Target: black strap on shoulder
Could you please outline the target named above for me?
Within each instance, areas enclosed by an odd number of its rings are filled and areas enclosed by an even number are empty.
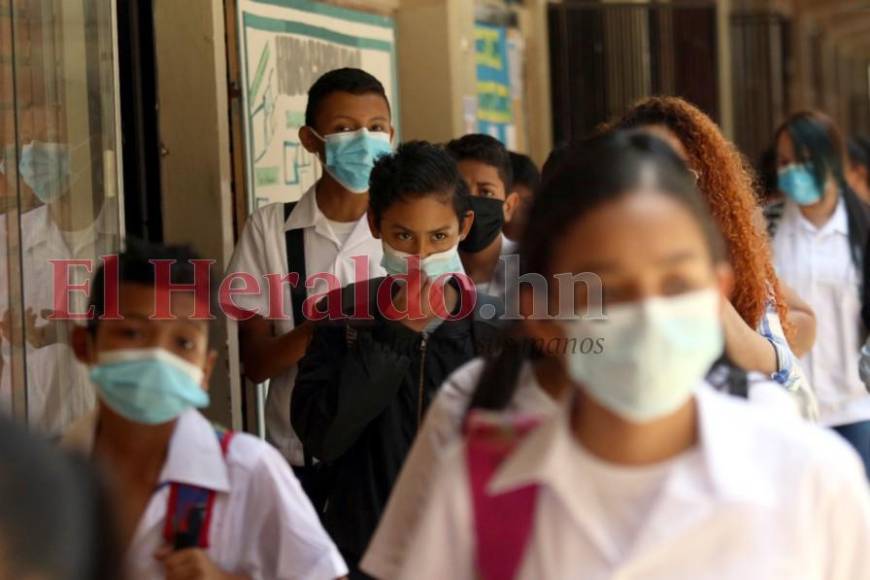
[[[307,278],[304,245],[304,229],[298,228],[285,231],[285,241],[286,245],[288,273],[298,273],[298,283],[291,288],[291,292],[294,326],[299,326],[305,319],[303,311],[303,305],[307,295],[305,284]],[[298,202],[289,202],[284,204],[284,212],[285,224]]]
[[[784,210],[785,202],[776,202],[765,207],[763,211],[767,224],[767,230],[770,241],[775,238]]]

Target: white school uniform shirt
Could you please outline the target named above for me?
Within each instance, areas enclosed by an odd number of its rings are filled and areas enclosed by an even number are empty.
[[[329,221],[317,206],[314,185],[301,198],[286,221],[284,217],[284,203],[271,204],[257,210],[248,219],[226,273],[245,272],[257,277],[262,286],[260,294],[234,296],[234,302],[238,307],[248,310],[260,310],[262,316],[267,317],[269,300],[264,276],[268,274],[287,275],[288,269],[285,232],[292,229],[304,228],[304,242],[306,273],[309,278],[316,273],[324,272],[336,276],[340,287],[359,280],[355,280],[355,267],[352,257],[368,256],[367,279],[386,274],[381,265],[382,243],[372,237],[365,214],[357,221],[343,243],[330,226]],[[265,413],[268,438],[293,465],[302,465],[304,461],[302,446],[290,424],[290,403],[297,370],[295,365],[270,380]],[[283,292],[285,317],[274,321],[277,336],[285,334],[294,329],[291,288],[285,283]],[[327,291],[326,282],[318,282],[310,295]]]
[[[567,412],[558,413],[526,437],[497,470],[487,489],[498,494],[530,484],[539,485],[534,524],[517,579],[580,580],[670,580],[678,578],[732,580],[755,578],[821,580],[856,580],[866,577],[870,563],[870,498],[863,469],[855,452],[831,432],[800,421],[781,419],[736,398],[722,395],[703,385],[696,392],[700,442],[691,450],[661,465],[633,469],[604,463],[581,448],[572,435]],[[432,495],[400,573],[399,578],[474,580],[476,575],[472,508],[463,446],[453,447],[432,487]]]
[[[392,580],[398,577],[401,568],[407,557],[413,532],[418,526],[435,483],[435,476],[453,446],[461,441],[462,425],[470,402],[486,363],[478,357],[457,369],[445,382],[434,399],[391,493],[387,506],[361,563],[361,569],[380,580]],[[531,364],[527,362],[521,367],[514,396],[506,411],[544,418],[556,414],[561,405],[544,391],[537,380]],[[759,374],[750,382],[749,401],[771,413],[793,420],[799,419],[799,411],[793,400],[779,384],[761,379]]]
[[[102,209],[94,221],[80,232],[63,232],[52,218],[48,206],[43,205],[21,214],[22,272],[25,308],[31,308],[36,315],[38,327],[48,323],[42,316],[42,310],[54,310],[54,269],[50,260],[89,260],[92,267],[90,272],[79,265],[68,270],[70,285],[86,283],[102,263],[99,259],[104,255],[116,253],[120,244],[116,199],[106,199]],[[29,424],[50,435],[59,436],[76,420],[94,408],[95,398],[87,367],[77,360],[70,344],[62,338],[69,335],[74,325],[84,321],[59,321],[61,339],[52,344],[36,347],[25,341],[27,381],[27,414]],[[0,401],[9,402],[13,388],[23,393],[23,385],[11,385],[11,349],[5,338],[0,338]],[[7,260],[18,259],[16,253],[9,254],[5,243],[0,243],[0,317],[9,308]],[[79,290],[68,293],[70,310],[77,313],[87,312],[88,296]],[[6,216],[0,216],[0,239],[6,240]]]
[[[448,450],[461,439],[462,425],[469,404],[486,362],[478,357],[454,371],[440,388],[429,409],[391,492],[386,508],[360,566],[369,575],[384,580],[395,578],[405,558],[413,530],[417,528],[424,507],[431,493],[435,475]],[[557,411],[557,403],[538,385],[530,364],[522,367],[516,392],[508,409],[542,417]]]
[[[505,299],[506,288],[508,281],[508,271],[512,277],[511,282],[515,283],[519,276],[519,262],[515,261],[515,268],[509,268],[506,259],[513,257],[518,260],[517,254],[519,249],[518,243],[509,239],[502,233],[501,236],[501,248],[498,262],[494,271],[492,279],[489,282],[477,284],[476,288],[478,292],[502,299]]]
[[[142,515],[125,558],[128,577],[143,580],[165,578],[164,569],[153,555],[165,542],[163,536],[169,489],[165,482],[184,482],[216,491],[209,534],[210,544],[206,554],[223,571],[238,574],[247,574],[254,580],[322,580],[338,578],[346,574],[347,569],[337,549],[323,528],[306,495],[284,459],[268,444],[248,434],[236,433],[230,441],[226,457],[222,453],[214,428],[198,411],[191,409],[180,416],[170,442],[166,460],[159,478],[161,485],[155,490]],[[97,412],[84,417],[72,427],[63,440],[64,447],[89,454],[92,452],[97,425]]]
[[[817,395],[821,423],[830,426],[842,425],[870,419],[870,397],[859,376],[861,337],[861,303],[859,292],[861,278],[852,261],[848,233],[848,216],[842,196],[832,216],[821,228],[817,228],[803,217],[797,204],[787,200],[782,218],[772,244],[776,269],[781,279],[796,290],[814,310],[817,323],[817,336],[813,349],[799,361]]]

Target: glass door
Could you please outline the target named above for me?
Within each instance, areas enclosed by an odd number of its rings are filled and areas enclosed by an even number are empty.
[[[85,283],[99,264],[101,256],[117,252],[121,240],[123,207],[117,169],[120,147],[118,131],[114,0],[0,0],[0,138],[3,144],[0,165],[0,332],[2,355],[0,362],[0,407],[48,434],[60,434],[69,424],[94,406],[94,395],[85,366],[77,361],[70,340],[71,327],[85,322],[57,315],[66,295],[71,315],[87,313],[88,295],[83,291],[64,292],[64,287]]]

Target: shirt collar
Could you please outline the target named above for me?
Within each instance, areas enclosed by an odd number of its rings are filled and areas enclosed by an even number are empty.
[[[38,246],[49,243],[51,237],[61,238],[61,231],[50,215],[48,206],[43,204],[22,214],[22,246],[26,252]],[[117,206],[108,207],[110,202],[106,200],[103,207],[95,220],[88,227],[92,227],[96,238],[100,236],[114,236],[118,231],[106,222],[117,218]]]
[[[770,504],[775,501],[776,491],[772,485],[765,486],[763,478],[755,478],[744,475],[758,472],[758,466],[752,464],[752,456],[746,451],[753,448],[751,429],[739,427],[746,422],[744,414],[748,410],[732,408],[736,403],[722,400],[725,396],[715,392],[705,383],[696,390],[695,400],[698,407],[699,439],[697,449],[701,454],[704,471],[687,476],[680,471],[668,479],[666,491],[678,499],[694,503],[718,499],[726,501]],[[550,417],[539,427],[525,438],[497,471],[487,487],[490,493],[504,493],[530,484],[548,487],[560,500],[575,520],[581,522],[586,521],[589,503],[598,501],[591,491],[576,483],[584,480],[584,472],[574,459],[576,443],[571,432],[569,405],[564,403],[562,410]]]
[[[843,196],[840,195],[837,206],[833,215],[829,221],[823,228],[826,232],[830,231],[842,235],[848,235],[848,214]]]
[[[230,488],[229,477],[225,459],[214,427],[196,409],[190,409],[179,417],[175,430],[170,441],[167,459],[160,477],[161,482],[185,483],[220,492],[227,492]]]
[[[220,492],[230,491],[229,473],[214,427],[196,409],[189,409],[178,418],[175,429],[169,443],[167,458],[160,475],[160,483],[172,482],[188,484]],[[93,449],[98,421],[98,412],[95,410],[76,422],[64,436],[62,445],[66,448],[90,455]]]
[[[310,187],[299,200],[291,213],[285,221],[284,226],[285,231],[300,229],[314,228],[315,232],[333,241],[337,246],[341,246],[330,226],[328,218],[322,212],[316,202],[316,184]],[[346,243],[345,247],[352,247],[364,241],[371,241],[373,238],[370,231],[366,213],[357,222]]]
[[[831,217],[825,224],[818,228],[810,222],[801,214],[799,206],[790,200],[786,202],[786,207],[784,215],[784,219],[796,224],[800,228],[810,233],[824,236],[832,234],[848,235],[848,214],[843,196],[840,195],[837,205]]]
[[[316,202],[315,186],[311,186],[301,197],[286,220],[284,226],[285,231],[289,231],[295,229],[303,229],[313,227],[320,223],[325,222],[326,218],[319,209]]]

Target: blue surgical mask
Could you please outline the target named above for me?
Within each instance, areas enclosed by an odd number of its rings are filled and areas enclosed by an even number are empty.
[[[392,152],[389,133],[381,132],[370,132],[364,128],[357,131],[336,133],[322,137],[311,128],[312,133],[325,143],[325,157],[324,168],[331,176],[347,190],[361,195],[368,191],[370,175],[375,162],[379,158]]]
[[[431,279],[435,279],[441,275],[455,273],[465,273],[458,252],[458,245],[447,250],[430,255],[420,260],[420,269]],[[383,257],[380,264],[390,276],[408,273],[408,260],[415,255],[396,250],[385,242],[383,246]]]
[[[59,198],[68,190],[70,173],[68,148],[65,144],[48,142],[34,141],[22,147],[19,165],[19,173],[25,184],[32,189],[36,196],[42,203],[47,204]]]
[[[723,351],[724,339],[719,311],[722,297],[714,289],[707,289],[673,297],[658,297],[608,308],[606,318],[602,320],[581,319],[563,322],[566,334],[567,366],[570,377],[593,399],[619,416],[634,422],[648,422],[673,413],[690,398],[694,390]],[[598,347],[584,350],[580,346],[588,339]]]
[[[202,369],[163,349],[124,349],[100,352],[96,366],[91,369],[90,377],[97,386],[100,398],[114,411],[133,422],[151,425],[165,423],[174,419],[190,408],[203,408],[209,405],[209,396],[201,385],[204,374]]]
[[[807,165],[797,165],[793,164],[780,169],[778,173],[778,189],[782,191],[786,196],[799,205],[804,206],[814,205],[822,199],[822,193],[819,188],[813,174]]]

